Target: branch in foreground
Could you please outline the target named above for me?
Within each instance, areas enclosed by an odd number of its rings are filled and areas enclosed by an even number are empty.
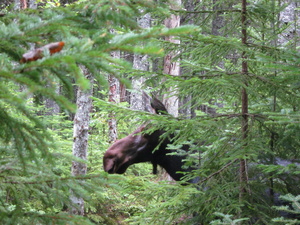
[[[4,181],[0,183],[17,184],[34,184],[49,183],[56,182],[58,180],[62,181],[67,180],[87,180],[95,178],[98,178],[102,176],[102,174],[97,174],[99,175],[82,176],[76,176],[65,177],[57,179],[52,179],[36,181],[12,181],[14,180],[8,181]]]
[[[201,184],[208,180],[214,176],[220,173],[230,166],[231,165],[239,160],[238,158],[234,160],[224,166],[219,170],[213,173],[206,178],[198,182],[198,184]]]
[[[196,13],[194,14],[199,13],[222,13],[239,12],[240,14],[241,10],[231,9],[221,9],[219,10],[203,10],[195,11],[179,10],[170,10],[172,11],[182,13]]]

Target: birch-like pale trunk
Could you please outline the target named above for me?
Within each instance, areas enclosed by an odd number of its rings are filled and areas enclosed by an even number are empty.
[[[144,84],[145,80],[145,78],[141,77],[139,78],[133,78],[132,82],[132,86],[133,92],[131,93],[130,100],[130,108],[136,110],[145,110],[146,106],[146,102],[144,100],[142,92],[142,88]],[[134,54],[133,63],[133,67],[135,70],[148,71],[149,69],[148,55],[146,55]],[[150,23],[151,19],[150,13],[146,14],[142,17],[138,19],[138,22],[139,26],[145,29],[150,27]]]
[[[163,73],[175,76],[179,76],[180,72],[180,64],[178,60],[174,60],[178,53],[177,51],[173,51],[169,53],[164,57]],[[176,117],[178,116],[178,108],[179,102],[175,90],[168,90],[170,91],[170,95],[164,98],[164,103],[169,113]],[[180,26],[180,16],[178,15],[171,14],[170,18],[165,19],[164,24],[167,28],[175,28]],[[180,44],[180,40],[175,38],[174,36],[169,36],[165,38],[165,40],[176,44]],[[171,8],[176,9],[181,6],[181,0],[174,0],[172,4]]]
[[[77,102],[76,100],[77,109],[74,120],[73,146],[73,155],[78,158],[83,160],[87,160],[88,150],[88,135],[89,127],[90,113],[92,106],[92,102],[91,98],[92,92],[92,84],[90,89],[84,91],[78,88],[77,95]],[[74,205],[69,211],[73,214],[80,215],[84,215],[84,199],[80,196],[76,196],[71,191],[71,200]],[[85,175],[87,171],[87,165],[81,162],[73,161],[71,171],[72,175],[75,176]],[[82,66],[82,69],[86,77],[92,82],[90,75],[87,69]]]
[[[279,19],[282,25],[287,24],[289,24],[288,28],[284,30],[285,31],[280,34],[279,35],[278,42],[280,45],[284,45],[290,42],[295,49],[300,46],[300,9],[299,11],[300,4],[299,0],[289,1],[291,0],[281,0],[281,5],[287,4],[286,5],[286,7],[280,12]]]
[[[167,54],[166,54],[164,58],[163,69],[163,73],[175,76],[179,76],[180,74],[180,64],[178,60],[175,61],[174,58],[178,55],[179,51],[172,51]],[[179,104],[179,100],[177,95],[175,89],[171,88],[167,91],[169,91],[169,95],[168,96],[164,96],[163,102],[166,108],[170,114],[176,117],[178,116]],[[170,18],[165,19],[164,24],[167,28],[175,28],[180,26],[180,17],[179,15],[171,14]],[[180,44],[180,40],[175,38],[174,36],[169,36],[165,38],[166,41],[171,42],[176,44]],[[169,6],[173,9],[178,9],[181,5],[181,0],[174,0],[171,4],[173,5]],[[172,181],[173,180],[169,174],[164,171],[162,175],[163,179],[170,181]]]
[[[114,76],[110,74],[108,78],[109,82],[109,102],[116,103],[118,103],[120,98],[120,83],[118,79]],[[108,122],[109,130],[108,138],[109,143],[112,143],[116,141],[118,137],[117,128],[117,124],[114,112],[113,112],[109,114],[109,118]],[[114,58],[120,58],[120,51],[115,51],[111,53],[111,56]]]

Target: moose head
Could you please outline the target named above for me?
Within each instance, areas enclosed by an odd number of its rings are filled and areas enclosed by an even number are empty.
[[[186,171],[182,169],[184,162],[182,161],[184,157],[173,154],[169,155],[174,151],[167,148],[168,144],[172,144],[172,137],[161,139],[162,135],[165,131],[159,129],[149,134],[143,132],[148,128],[144,124],[131,134],[117,141],[109,147],[104,156],[103,159],[104,170],[109,173],[116,173],[121,174],[125,172],[130,165],[142,162],[151,162],[153,165],[153,173],[156,173],[157,164],[165,169],[173,179],[179,181],[184,175],[179,171]],[[153,97],[150,103],[153,112],[160,114],[166,114],[168,113],[162,102]],[[188,150],[188,146],[183,146],[183,150]]]

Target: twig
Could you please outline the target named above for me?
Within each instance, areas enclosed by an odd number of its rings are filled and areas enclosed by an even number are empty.
[[[224,166],[219,170],[213,173],[206,178],[198,182],[198,184],[201,184],[208,180],[214,176],[220,173],[231,165],[239,160],[240,159],[236,159],[232,161]]]
[[[224,10],[220,9],[222,10],[203,10],[195,11],[179,10],[170,10],[172,11],[182,13],[219,13],[234,12],[241,12],[241,10],[233,9],[222,9]]]

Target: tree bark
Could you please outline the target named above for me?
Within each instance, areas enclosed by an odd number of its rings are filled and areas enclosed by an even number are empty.
[[[164,57],[163,72],[165,74],[167,74],[175,76],[179,76],[180,74],[180,65],[179,61],[175,61],[174,58],[178,55],[179,51],[171,51]],[[176,91],[172,88],[169,89],[169,94],[168,96],[164,96],[163,102],[165,106],[169,113],[176,117],[178,116],[179,106],[179,100],[176,94]],[[165,19],[164,24],[167,28],[175,28],[180,26],[180,17],[179,15],[171,14],[170,18]],[[166,41],[177,44],[180,44],[180,40],[175,38],[174,36],[169,36],[165,38]],[[178,9],[181,5],[181,0],[175,0],[171,3],[174,5],[169,6],[173,9]],[[163,171],[162,176],[164,179],[169,181],[173,181],[173,180],[170,175]]]
[[[83,160],[87,160],[88,150],[88,134],[89,128],[90,112],[92,105],[91,94],[92,96],[92,83],[91,88],[86,91],[81,90],[81,88],[78,88],[77,97],[77,109],[74,120],[73,148],[73,155],[78,158]],[[75,206],[69,210],[73,214],[80,215],[84,215],[84,199],[80,196],[75,196],[71,191],[71,200]],[[87,171],[87,166],[85,163],[73,161],[72,165],[71,172],[73,176],[85,175]],[[82,67],[82,69],[86,77],[92,82],[90,75],[86,68]]]
[[[145,110],[146,106],[146,102],[145,102],[143,97],[142,90],[145,80],[145,78],[141,77],[136,79],[134,77],[132,80],[132,89],[135,90],[131,93],[130,100],[130,105],[131,109],[138,110]],[[135,70],[148,71],[149,71],[149,67],[148,56],[146,55],[134,54],[133,63],[133,67]],[[139,26],[145,29],[150,27],[150,22],[151,18],[150,13],[146,14],[142,17],[138,19],[138,22]]]
[[[180,72],[180,64],[178,61],[174,61],[174,57],[175,58],[179,52],[173,51],[169,53],[164,57],[163,73],[168,74],[175,76],[179,76]],[[169,113],[176,117],[178,116],[178,108],[179,102],[174,89],[172,90],[168,90],[170,91],[170,95],[164,98],[164,103]],[[172,14],[169,18],[164,21],[164,25],[168,28],[175,28],[180,26],[180,17],[181,16]],[[165,40],[176,44],[180,44],[180,40],[176,39],[172,36],[167,36]],[[181,0],[176,0],[171,7],[171,8],[176,9],[180,6],[181,6]]]
[[[220,30],[224,25],[224,18],[220,15],[224,14],[218,10],[221,10],[223,6],[224,5],[220,6],[219,0],[213,0],[213,11],[215,11],[216,12],[213,18],[212,23],[212,34],[218,36],[222,35],[220,31]]]
[[[300,11],[296,9],[300,7],[300,2],[296,1],[282,0],[280,5],[287,4],[287,6],[284,10],[280,12],[279,19],[282,25],[289,25],[285,31],[280,34],[279,37],[278,41],[279,45],[283,45],[289,42],[295,46],[292,46],[296,49],[299,45],[300,37],[300,21],[299,17],[300,15]]]
[[[120,86],[119,80],[117,78],[110,74],[108,78],[109,82],[109,102],[116,103],[118,103],[120,98],[119,96]],[[109,118],[108,122],[109,128],[109,133],[108,135],[109,143],[112,143],[116,141],[118,137],[117,129],[117,125],[114,112],[113,112],[109,114]],[[115,51],[111,53],[111,56],[115,58],[120,58],[120,51]]]
[[[45,115],[56,115],[60,113],[60,108],[58,104],[53,99],[45,98],[45,107],[47,111],[46,111]],[[60,85],[58,81],[57,83],[57,87],[55,88],[55,92],[58,96],[60,93]]]
[[[27,0],[20,0],[20,8],[22,9],[26,9],[27,7]]]

